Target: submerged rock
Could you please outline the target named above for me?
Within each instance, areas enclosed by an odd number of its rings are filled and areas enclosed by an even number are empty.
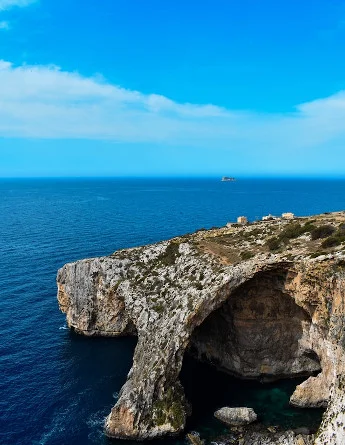
[[[200,232],[147,246],[118,251],[109,257],[89,259],[67,264],[59,270],[57,279],[59,304],[67,319],[68,326],[80,334],[109,336],[138,335],[132,368],[113,408],[106,421],[105,429],[108,436],[129,439],[145,439],[183,432],[189,409],[179,375],[186,350],[201,360],[212,363],[220,369],[243,378],[271,379],[317,374],[298,386],[290,401],[297,406],[325,406],[327,410],[315,441],[315,445],[344,445],[345,405],[343,376],[345,372],[345,254],[342,246],[329,248],[326,255],[320,260],[321,241],[303,235],[319,224],[332,224],[338,231],[345,220],[345,214],[338,213],[301,219],[297,222],[279,221],[261,222],[246,226],[224,228]]]
[[[214,415],[217,419],[230,426],[245,425],[257,421],[257,416],[255,412],[252,408],[241,407],[233,408],[227,407],[223,407],[215,412]]]

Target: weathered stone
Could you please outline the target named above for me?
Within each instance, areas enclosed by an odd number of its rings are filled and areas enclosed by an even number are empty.
[[[214,415],[217,419],[230,426],[237,425],[246,425],[253,422],[257,421],[257,416],[255,412],[252,408],[242,407],[231,408],[229,407],[223,407],[215,412]]]
[[[328,406],[315,443],[319,445],[326,443],[337,445],[344,444],[344,390],[341,376],[345,374],[345,291],[344,256],[341,247],[328,253],[323,261],[311,255],[319,243],[306,236],[291,240],[288,251],[283,249],[278,253],[268,252],[265,239],[275,231],[279,234],[289,222],[285,221],[269,221],[248,226],[234,227],[201,232],[148,246],[119,251],[108,257],[84,260],[65,265],[58,273],[58,298],[61,310],[66,313],[68,326],[82,334],[113,336],[132,334],[139,335],[131,370],[117,402],[106,420],[106,433],[111,437],[143,439],[178,433],[183,430],[189,408],[179,378],[183,357],[186,350],[202,360],[209,361],[221,369],[244,378],[272,379],[290,376],[307,375],[321,371],[316,377],[312,376],[297,388],[291,399],[296,406]],[[345,216],[341,213],[326,216],[335,225],[344,222]],[[238,253],[239,249],[249,249],[251,258],[241,261]]]
[[[258,424],[252,424],[247,426],[243,434],[240,435],[236,434],[226,435],[217,438],[214,443],[216,445],[265,445],[313,445],[315,436],[306,434],[299,434],[291,430],[278,432],[276,431],[267,432],[266,428],[262,425]]]
[[[205,441],[201,439],[200,434],[199,434],[195,432],[190,432],[192,433],[188,433],[186,436],[191,445],[204,445]]]
[[[243,441],[243,445],[313,445],[313,436],[307,436],[297,435],[292,431],[286,431],[273,434],[257,433],[250,433],[246,434]]]
[[[267,427],[267,430],[271,433],[276,433],[277,431],[276,427],[272,426],[268,426],[270,427]]]

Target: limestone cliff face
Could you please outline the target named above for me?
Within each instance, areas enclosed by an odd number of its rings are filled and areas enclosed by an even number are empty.
[[[314,445],[334,444],[340,445],[345,443],[345,378],[344,373],[337,376],[332,386],[330,401],[328,408],[325,414]]]
[[[66,313],[68,326],[73,328],[79,333],[90,336],[94,335],[111,336],[134,333],[135,329],[125,309],[124,299],[116,290],[123,278],[125,267],[130,263],[129,259],[117,263],[111,258],[99,258],[68,264],[58,272],[58,299],[61,310]]]
[[[258,225],[249,229],[233,228],[199,233],[148,246],[119,251],[108,257],[85,260],[65,265],[58,273],[58,298],[61,310],[66,313],[68,325],[81,334],[113,336],[131,334],[139,335],[131,370],[117,402],[106,420],[106,433],[111,437],[143,439],[182,432],[185,424],[188,407],[179,378],[183,357],[186,350],[199,358],[210,362],[225,371],[247,378],[275,379],[285,376],[306,375],[321,371],[316,377],[310,377],[296,389],[291,401],[298,406],[329,406],[315,444],[329,443],[337,445],[343,443],[344,407],[344,394],[342,376],[345,372],[344,348],[345,284],[342,252],[336,251],[315,259],[305,253],[301,255],[302,247],[273,253],[261,248],[252,253],[250,260],[237,261],[228,245],[217,244],[217,239],[233,239],[242,231],[256,230],[255,240],[258,247],[263,245],[257,233],[259,227],[265,230],[267,226]]]

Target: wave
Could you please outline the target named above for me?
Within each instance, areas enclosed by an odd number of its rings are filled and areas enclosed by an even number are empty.
[[[98,411],[98,412],[91,414],[86,422],[89,428],[100,427],[104,428],[103,427],[105,419],[105,411],[103,410]]]
[[[33,442],[33,445],[46,445],[50,439],[64,432],[66,428],[65,417],[66,419],[67,413],[67,409],[66,411],[58,413],[59,414],[55,415],[49,427],[46,426],[47,431],[43,433],[40,439],[36,441]]]
[[[104,437],[104,432],[105,412],[106,411],[102,410],[91,415],[86,422],[87,425],[91,431],[90,431],[88,435],[88,439],[93,443],[95,443],[99,444],[102,437]]]

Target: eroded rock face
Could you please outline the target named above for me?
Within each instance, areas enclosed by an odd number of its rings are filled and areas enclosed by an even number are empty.
[[[331,393],[330,403],[324,417],[314,445],[321,445],[328,444],[341,445],[345,443],[345,376],[343,374],[337,376],[335,381],[332,386]]]
[[[122,279],[123,270],[130,261],[113,262],[111,258],[96,258],[91,260],[78,261],[67,265],[59,270],[57,279],[58,291],[58,299],[61,310],[66,313],[67,326],[74,328],[76,332],[89,336],[97,335],[106,336],[115,336],[135,333],[135,328],[125,309],[124,299],[116,290]]]
[[[311,339],[310,332],[312,322],[308,313],[296,303],[286,288],[290,278],[286,269],[277,267],[274,271],[257,273],[254,278],[244,283],[232,293],[222,307],[210,315],[204,323],[194,331],[191,340],[191,350],[197,358],[211,362],[223,370],[244,378],[262,378],[271,379],[289,377],[301,375],[308,375],[321,370],[320,363],[316,354],[310,350]]]
[[[332,388],[332,395],[324,421],[320,427],[319,437],[343,437],[343,410],[337,415],[335,424],[333,414],[344,407],[343,391],[337,383],[344,372],[344,341],[345,287],[343,267],[338,266],[340,256],[329,256],[321,262],[305,256],[287,260],[286,254],[258,253],[251,259],[234,264],[224,261],[224,252],[219,256],[201,246],[200,235],[193,235],[149,246],[119,251],[109,257],[81,261],[65,265],[58,273],[58,297],[61,310],[66,312],[68,325],[81,334],[114,336],[137,333],[138,337],[132,368],[120,393],[118,401],[106,420],[106,432],[110,437],[144,439],[182,432],[189,406],[178,378],[186,348],[191,346],[198,355],[224,369],[245,377],[277,377],[323,371],[316,377],[311,377],[297,388],[292,398],[294,404],[300,406],[327,406]]]

